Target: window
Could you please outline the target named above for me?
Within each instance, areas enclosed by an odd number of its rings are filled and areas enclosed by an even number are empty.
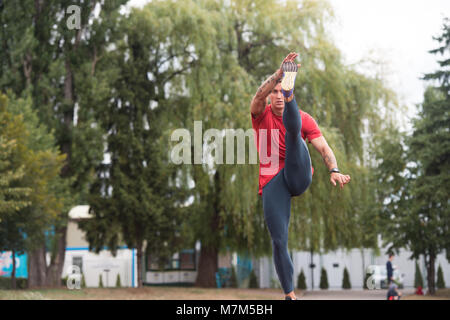
[[[195,269],[195,251],[193,250],[187,250],[180,252],[180,269],[184,270],[189,269]]]
[[[196,270],[195,259],[195,249],[190,249],[188,250],[183,250],[173,255],[172,258],[168,259],[164,265],[164,270]],[[157,258],[153,258],[149,253],[147,256],[147,271],[161,271],[158,263]]]
[[[83,272],[83,257],[81,256],[73,256],[72,259],[72,265],[75,265],[79,267],[81,272]]]

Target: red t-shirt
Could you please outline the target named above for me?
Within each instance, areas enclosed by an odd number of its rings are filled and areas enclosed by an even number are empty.
[[[252,126],[256,133],[255,141],[260,160],[259,177],[259,194],[262,195],[262,188],[284,167],[285,155],[285,136],[286,130],[282,120],[282,116],[275,115],[271,109],[271,105],[267,105],[263,113],[256,118],[252,117]],[[309,142],[314,139],[322,136],[321,132],[315,120],[306,112],[299,110],[302,121],[301,135],[304,140],[308,139]],[[312,173],[315,171],[312,166]],[[278,131],[272,130],[273,129],[278,129]],[[264,144],[266,141],[266,147]]]

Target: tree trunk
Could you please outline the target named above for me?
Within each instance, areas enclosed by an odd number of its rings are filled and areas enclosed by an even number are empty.
[[[137,246],[137,284],[138,288],[141,288],[142,286],[143,281],[142,280],[142,263],[143,253],[142,246],[142,242],[139,242]]]
[[[50,287],[58,287],[62,286],[61,279],[64,264],[66,244],[66,237],[67,227],[62,227],[55,231],[58,237],[57,244],[57,251],[55,255],[52,259],[51,263],[47,270],[46,285]]]
[[[430,295],[434,295],[435,293],[435,255],[432,253],[431,253],[428,258],[427,267],[427,274],[428,288],[428,292]]]
[[[46,283],[46,268],[45,249],[45,245],[41,245],[43,246],[28,252],[28,288],[35,288],[44,286]]]
[[[15,252],[15,250],[12,250],[12,262],[13,266],[11,276],[11,286],[14,291],[16,288],[16,275],[15,277],[16,269]]]
[[[216,274],[218,267],[218,254],[220,246],[220,237],[221,219],[219,213],[221,209],[220,202],[220,196],[222,193],[221,177],[218,169],[214,176],[214,183],[213,187],[214,193],[213,192],[214,197],[209,199],[212,203],[212,207],[213,213],[209,222],[209,231],[212,235],[212,238],[209,242],[201,241],[201,249],[197,276],[195,286],[200,287],[215,288],[217,287],[216,280]]]
[[[217,287],[215,278],[218,267],[218,248],[211,246],[204,246],[202,243],[201,247],[199,263],[197,278],[195,284],[196,287],[202,287],[213,288]]]
[[[61,281],[61,277],[64,265],[65,257],[66,243],[67,225],[64,225],[55,230],[55,237],[57,237],[57,248],[56,253],[51,260],[50,265],[46,271],[47,276],[45,280],[45,285],[52,287],[59,287],[62,285]],[[67,59],[65,62],[65,69],[66,73],[64,83],[64,94],[65,104],[67,104],[66,109],[64,112],[64,125],[67,136],[71,136],[70,132],[72,129],[74,110],[73,78],[73,74],[70,63]],[[71,175],[71,154],[72,140],[67,140],[62,142],[61,151],[66,154],[66,162],[61,171],[61,178],[69,178]],[[62,217],[63,221],[64,221],[66,217]]]

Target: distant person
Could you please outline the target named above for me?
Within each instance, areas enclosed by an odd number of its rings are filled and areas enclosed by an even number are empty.
[[[390,253],[389,256],[388,262],[386,263],[387,273],[387,277],[388,287],[394,281],[393,274],[393,268],[392,263],[394,256],[394,254]]]
[[[387,300],[400,300],[401,295],[402,297],[402,292],[398,291],[398,288],[395,282],[391,282],[389,286],[389,287],[387,295]]]
[[[421,286],[418,286],[416,291],[415,294],[418,295],[424,295],[423,291]]]

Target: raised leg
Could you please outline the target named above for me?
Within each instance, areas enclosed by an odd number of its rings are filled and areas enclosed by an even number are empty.
[[[286,152],[284,172],[285,179],[292,196],[298,196],[305,192],[310,185],[312,180],[311,161],[309,152],[305,142],[301,136],[301,132],[302,122],[295,98],[290,101],[285,103],[285,107],[283,113],[283,122],[286,129],[285,141],[286,145]]]

